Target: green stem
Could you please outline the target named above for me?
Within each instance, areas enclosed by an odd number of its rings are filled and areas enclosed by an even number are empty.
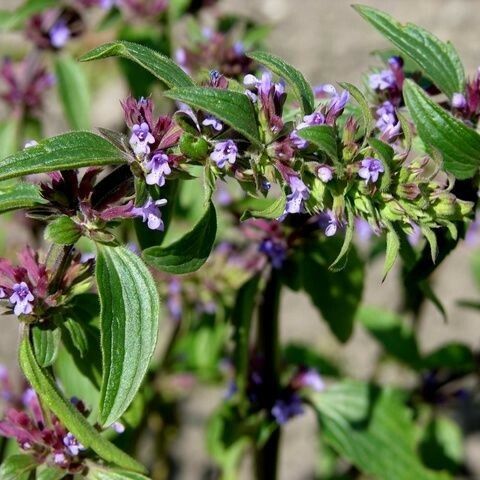
[[[262,398],[267,411],[271,411],[277,397],[280,386],[279,381],[279,325],[278,318],[281,283],[278,271],[272,269],[259,306],[257,344],[257,352],[262,360]],[[280,428],[277,428],[263,445],[255,451],[255,475],[257,480],[276,480],[280,435]]]

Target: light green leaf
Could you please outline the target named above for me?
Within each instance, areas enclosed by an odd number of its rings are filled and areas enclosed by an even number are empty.
[[[203,110],[213,115],[224,122],[251,141],[254,145],[261,146],[256,116],[254,108],[248,97],[242,93],[221,89],[202,87],[192,87],[190,88],[175,88],[166,92],[165,96],[178,101],[183,102],[195,108]]]
[[[197,270],[205,263],[212,249],[216,236],[217,222],[215,208],[212,202],[210,202],[207,210],[194,228],[169,246],[151,247],[144,250],[143,257],[148,264],[162,271],[177,274],[186,274]]]
[[[90,98],[88,82],[83,68],[71,57],[64,54],[56,57],[55,62],[55,70],[58,89],[62,105],[67,119],[73,130],[86,130],[90,128]]]
[[[149,480],[149,478],[143,475],[133,472],[129,472],[124,470],[110,469],[90,464],[89,473],[88,471],[87,479],[92,480]]]
[[[99,244],[96,266],[96,277],[101,305],[101,341],[103,361],[103,373],[100,410],[100,420],[103,426],[111,425],[124,413],[134,398],[147,371],[157,341],[159,313],[159,298],[153,278],[141,259],[130,250],[122,246],[113,247]]]
[[[392,227],[388,229],[386,236],[386,249],[385,260],[383,270],[383,280],[384,280],[393,266],[400,250],[401,243],[398,235]]]
[[[195,85],[192,79],[177,65],[169,58],[147,47],[134,43],[126,41],[115,41],[100,46],[88,52],[81,57],[79,61],[88,61],[105,58],[113,56],[118,56],[135,62],[151,73],[171,88],[176,87],[190,87]]]
[[[342,82],[344,83],[339,83],[340,86],[349,92],[352,97],[356,100],[360,107],[363,119],[364,127],[364,134],[366,138],[368,138],[373,129],[374,119],[372,114],[371,109],[365,97],[361,91],[354,85],[346,82]]]
[[[470,178],[475,174],[480,164],[480,135],[447,112],[441,107],[430,99],[424,91],[411,80],[406,80],[403,91],[406,104],[420,136],[430,153],[436,150],[442,153],[445,169],[460,179]]]
[[[111,143],[99,136],[89,132],[69,132],[45,140],[34,146],[22,150],[10,156],[0,160],[0,180],[12,178],[31,174],[80,168],[80,167],[122,164],[126,161],[121,154]]]
[[[48,467],[41,470],[37,469],[36,476],[36,480],[59,480],[63,479],[66,475],[65,470],[54,468],[48,468]]]
[[[277,219],[284,213],[285,209],[286,201],[286,197],[283,191],[280,197],[272,201],[269,205],[264,208],[260,210],[253,210],[244,212],[241,217],[241,222],[250,218],[256,218]]]
[[[310,399],[317,413],[324,440],[340,454],[345,457],[364,473],[378,480],[448,480],[448,475],[431,471],[422,465],[416,452],[415,437],[415,428],[411,418],[411,413],[398,398],[398,394],[390,390],[381,390],[363,383],[351,381],[345,381],[332,386],[322,393],[311,394]]]
[[[4,213],[13,210],[30,208],[46,202],[41,196],[38,187],[34,185],[22,182],[0,192],[0,213]]]
[[[459,56],[450,42],[444,43],[429,32],[418,26],[411,24],[402,25],[387,14],[370,6],[360,5],[354,5],[354,9],[358,11],[362,17],[377,29],[380,33],[394,44],[403,54],[407,56],[447,95],[451,98],[455,92],[463,92],[465,87],[465,72]]]
[[[306,80],[302,73],[279,57],[264,51],[253,51],[246,55],[259,63],[265,66],[280,77],[286,80],[286,81],[292,88],[301,105],[303,111],[306,115],[312,113],[315,107],[315,101],[312,88]]]
[[[13,455],[3,460],[3,461],[0,467],[0,478],[3,480],[29,480],[32,471],[38,466],[38,462],[30,455]]]
[[[47,367],[52,365],[55,361],[57,356],[61,338],[61,333],[60,328],[43,328],[40,326],[32,326],[32,340],[36,359],[40,367]]]
[[[61,421],[68,431],[72,432],[80,443],[96,452],[100,457],[107,461],[129,470],[144,472],[144,467],[104,438],[100,434],[67,399],[65,399],[59,391],[54,379],[41,368],[36,361],[30,342],[27,335],[21,341],[19,353],[19,362],[25,376],[45,404]]]
[[[81,231],[79,225],[72,220],[69,216],[63,215],[50,222],[45,230],[45,239],[54,243],[62,245],[71,245],[77,242],[81,235]]]

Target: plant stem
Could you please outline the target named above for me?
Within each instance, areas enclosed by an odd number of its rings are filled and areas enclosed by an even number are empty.
[[[257,350],[262,362],[262,398],[267,411],[271,411],[277,397],[279,389],[279,329],[278,318],[281,283],[278,271],[272,269],[260,302],[258,319]],[[257,480],[276,480],[280,434],[280,428],[276,428],[262,447],[257,449],[255,453],[255,474]]]

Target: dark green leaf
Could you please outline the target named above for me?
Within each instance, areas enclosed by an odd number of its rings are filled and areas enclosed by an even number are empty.
[[[448,475],[430,471],[422,465],[415,450],[415,429],[410,412],[399,399],[397,394],[390,390],[381,390],[360,382],[346,381],[328,388],[325,392],[311,394],[311,400],[318,416],[323,438],[339,453],[346,458],[365,474],[379,480],[448,480]]]
[[[56,359],[61,338],[61,333],[60,328],[46,328],[43,326],[32,326],[32,341],[36,359],[40,367],[47,367],[52,365]]]
[[[335,129],[328,125],[316,125],[314,126],[306,127],[301,129],[297,132],[299,136],[312,143],[327,155],[332,160],[337,163],[339,162],[337,140]]]
[[[424,29],[412,24],[402,25],[387,14],[372,7],[361,5],[355,5],[354,8],[359,12],[361,16],[377,29],[380,33],[393,43],[401,52],[415,62],[432,81],[446,94],[451,98],[455,92],[463,92],[465,87],[465,73],[460,58],[450,42],[445,43]]]
[[[332,239],[328,239],[308,248],[303,257],[301,269],[303,287],[311,299],[313,304],[318,308],[323,318],[328,324],[331,330],[340,341],[345,342],[352,335],[354,321],[357,309],[361,300],[363,289],[363,264],[353,248],[350,252],[347,267],[339,272],[333,272],[328,268],[339,249],[338,242]]]
[[[19,183],[11,187],[0,192],[0,213],[4,213],[12,210],[30,208],[45,202],[41,196],[38,187],[34,185],[25,183]]]
[[[214,243],[216,235],[217,223],[215,208],[212,202],[210,202],[206,212],[192,230],[170,245],[165,247],[155,247],[147,248],[143,253],[146,262],[157,269],[170,273],[179,274],[189,273],[198,270],[205,262],[208,258]]]
[[[38,462],[30,455],[13,455],[3,460],[3,461],[0,467],[0,478],[3,480],[29,480],[31,472],[38,466]]]
[[[96,278],[101,304],[101,340],[103,360],[103,373],[100,412],[101,425],[111,425],[124,413],[134,398],[147,371],[157,341],[159,313],[159,298],[153,278],[141,259],[128,249],[120,246],[116,247],[98,245],[98,253],[96,265]]]
[[[69,132],[45,140],[34,146],[22,150],[0,161],[0,180],[37,173],[49,172],[59,170],[65,170],[96,165],[109,165],[120,164],[125,162],[121,154],[111,143],[99,136],[88,132]]]
[[[73,59],[66,55],[61,55],[56,57],[55,62],[55,70],[58,89],[63,108],[67,119],[72,129],[77,130],[86,130],[90,128],[90,99],[88,82],[83,68]]]
[[[467,372],[474,371],[476,367],[476,361],[471,348],[464,344],[456,342],[452,342],[440,347],[426,356],[425,357],[423,362],[425,367],[429,369],[440,369],[442,368],[456,371],[457,372]]]
[[[414,332],[402,318],[393,313],[374,307],[363,307],[358,314],[358,319],[384,348],[386,353],[401,361],[415,369],[421,367],[422,361]]]
[[[475,173],[480,163],[480,135],[447,112],[429,98],[421,88],[408,79],[404,85],[404,95],[407,106],[421,138],[430,152],[435,149],[442,153],[445,169],[460,179],[471,178]]]
[[[302,73],[279,57],[263,51],[253,51],[246,55],[259,63],[265,66],[280,77],[286,80],[286,81],[292,88],[299,101],[303,111],[306,115],[312,113],[315,107],[315,101],[312,89]]]
[[[90,448],[106,461],[111,462],[125,469],[142,472],[145,470],[143,466],[105,439],[84,417],[73,405],[70,401],[64,398],[59,391],[54,379],[41,368],[36,361],[28,336],[24,336],[20,346],[19,357],[20,365],[26,378],[41,398],[45,405],[59,418],[62,423],[86,448]]]
[[[253,105],[247,96],[238,92],[213,88],[199,87],[192,87],[190,88],[175,88],[165,93],[166,96],[173,99],[187,104],[195,108],[203,110],[213,115],[224,122],[251,141],[254,145],[261,146],[256,117]]]
[[[264,208],[260,210],[253,210],[244,212],[241,217],[241,222],[250,218],[256,218],[277,219],[284,213],[285,209],[286,201],[286,197],[283,191],[280,197],[272,201],[269,205]]]
[[[79,61],[89,61],[114,56],[118,56],[135,62],[147,70],[171,88],[176,87],[187,87],[194,86],[193,80],[177,65],[169,58],[151,49],[138,44],[125,41],[115,41],[100,46],[88,52],[81,57]]]
[[[45,230],[45,236],[46,240],[62,245],[71,245],[77,242],[81,235],[80,226],[72,220],[69,216],[63,215],[50,222]]]

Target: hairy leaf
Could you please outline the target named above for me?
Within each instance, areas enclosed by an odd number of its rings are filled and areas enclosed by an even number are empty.
[[[314,126],[306,127],[297,131],[298,135],[304,139],[312,143],[327,155],[332,160],[337,163],[339,162],[337,140],[335,129],[328,125],[316,125]]]
[[[99,244],[96,266],[96,278],[101,304],[101,341],[103,361],[103,373],[100,412],[100,420],[103,426],[111,425],[124,413],[134,398],[146,373],[156,345],[159,314],[159,298],[153,278],[141,259],[127,248],[121,246],[113,247]]]
[[[286,197],[283,191],[280,197],[272,201],[269,205],[264,208],[260,210],[252,210],[244,212],[241,217],[241,222],[250,218],[256,218],[277,219],[284,213],[285,209],[286,201]]]
[[[45,202],[41,196],[38,187],[34,185],[26,183],[19,183],[9,188],[0,192],[0,213],[4,213],[13,210],[30,208]]]
[[[44,234],[46,239],[54,243],[62,245],[71,245],[77,242],[81,235],[80,227],[68,216],[62,215],[49,223],[45,230]]]
[[[32,329],[32,340],[36,359],[40,367],[47,367],[52,365],[56,359],[61,338],[61,333],[60,328],[48,329],[50,328],[42,328],[42,326],[34,326]]]

